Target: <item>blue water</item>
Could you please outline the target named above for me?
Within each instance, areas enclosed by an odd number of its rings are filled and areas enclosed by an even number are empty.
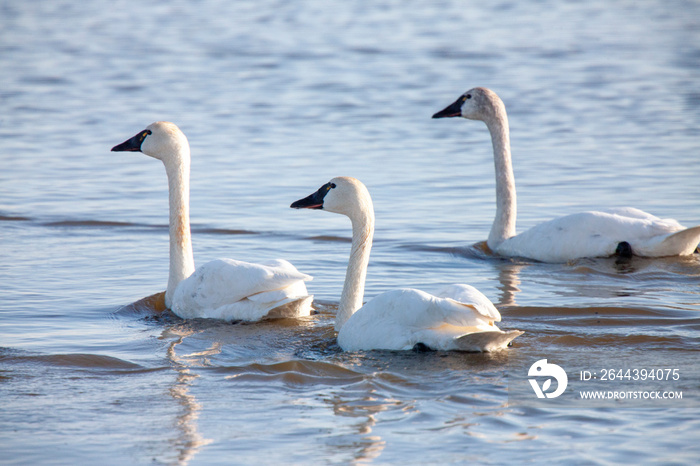
[[[689,226],[700,224],[700,138],[700,6],[695,2],[518,2],[243,2],[0,1],[0,323],[0,461],[4,464],[349,464],[488,464],[553,462],[571,464],[695,464],[700,453],[699,256],[622,262],[606,258],[551,265],[487,258],[470,247],[487,237],[495,209],[493,162],[488,132],[481,122],[429,119],[471,86],[495,89],[508,107],[518,199],[518,232],[557,215],[598,208],[630,205]],[[502,328],[526,331],[507,351],[496,354],[343,353],[336,347],[332,325],[349,253],[349,222],[336,215],[287,208],[338,174],[361,178],[373,196],[377,222],[365,298],[403,285],[429,290],[454,281],[478,286],[502,311]],[[156,120],[172,120],[186,133],[192,147],[191,217],[196,264],[222,256],[255,262],[282,257],[315,278],[309,285],[319,313],[307,319],[246,325],[201,321],[187,322],[129,304],[165,289],[168,274],[167,185],[162,164],[139,153],[112,153],[108,150]],[[570,371],[605,366],[681,367],[681,385],[657,385],[684,391],[678,404],[532,405],[509,397],[510,380],[544,357]]]

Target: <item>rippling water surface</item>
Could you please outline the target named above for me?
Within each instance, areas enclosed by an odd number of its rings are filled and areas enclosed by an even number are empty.
[[[593,208],[631,205],[689,226],[700,224],[700,91],[700,8],[696,2],[503,2],[478,4],[463,1],[259,2],[83,2],[41,1],[0,3],[0,357],[0,457],[4,464],[320,464],[366,462],[382,464],[489,464],[554,462],[572,464],[657,463],[695,464],[700,453],[699,257],[624,260],[600,259],[553,265],[490,258],[471,246],[487,237],[495,207],[493,163],[488,132],[481,122],[429,119],[468,88],[486,85],[500,94],[509,111],[519,206],[518,231],[554,216]],[[430,290],[454,281],[475,285],[500,307],[503,328],[526,331],[508,350],[497,354],[340,352],[332,328],[349,250],[349,223],[339,216],[287,208],[337,174],[361,178],[373,195],[378,220],[365,297],[403,285]],[[156,120],[173,120],[188,136],[192,149],[191,213],[196,263],[223,256],[252,261],[284,257],[311,275],[318,313],[306,319],[244,324],[181,320],[170,314],[154,315],[146,303],[130,304],[164,289],[168,274],[167,183],[161,163],[137,153],[109,153],[109,149]],[[514,396],[515,380],[542,358],[566,368],[573,391],[581,386],[579,371],[607,368],[680,368],[680,381],[654,381],[653,390],[684,390],[678,402],[556,403]],[[604,388],[639,389],[634,381],[618,381]]]

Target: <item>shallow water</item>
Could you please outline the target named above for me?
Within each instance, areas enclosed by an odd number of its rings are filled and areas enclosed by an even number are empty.
[[[700,323],[700,258],[580,260],[569,264],[540,264],[490,258],[471,246],[487,237],[494,212],[494,179],[489,134],[481,122],[429,119],[471,86],[487,86],[499,93],[509,111],[519,210],[518,231],[557,215],[594,208],[631,205],[689,226],[700,223],[699,141],[700,8],[696,2],[608,2],[468,5],[463,2],[172,2],[151,4],[120,2],[3,2],[0,13],[0,245],[0,457],[5,464],[174,464],[371,463],[488,464],[552,462],[572,464],[648,463],[694,464],[700,452],[700,371],[697,363]],[[338,215],[288,209],[288,205],[339,174],[360,178],[372,193],[378,220],[365,297],[405,285],[429,291],[449,282],[472,283],[494,301],[503,315],[502,328],[526,331],[508,350],[497,354],[340,352],[331,326],[347,262],[349,223]],[[165,289],[168,269],[167,184],[161,163],[141,155],[108,151],[156,119],[176,122],[188,136],[193,152],[191,202],[195,258],[198,265],[219,256],[255,261],[284,257],[309,275],[318,313],[307,319],[244,324],[181,320],[131,303]],[[618,400],[607,404],[535,399],[517,395],[516,385],[535,361],[546,358],[567,370],[572,391],[584,385],[573,377],[581,371],[608,368],[680,368],[680,382],[654,381],[651,389],[683,390],[683,399],[664,403]],[[604,389],[639,389],[647,385],[617,381]]]

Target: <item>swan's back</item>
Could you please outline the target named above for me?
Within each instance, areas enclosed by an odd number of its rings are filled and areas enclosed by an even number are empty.
[[[544,262],[564,262],[586,257],[607,257],[615,254],[619,244],[624,241],[629,244],[634,254],[649,257],[678,254],[683,252],[664,250],[658,246],[670,236],[686,229],[674,220],[661,219],[640,210],[632,208],[620,208],[597,212],[584,212],[557,218],[540,224],[516,236],[510,238],[499,245],[495,252],[503,256],[522,257]]]
[[[477,303],[465,303],[449,297],[439,297],[414,289],[398,289],[383,293],[368,302],[347,321],[338,333],[338,343],[344,351],[352,351],[378,349],[391,350],[411,350],[416,344],[421,343],[434,350],[452,350],[461,349],[456,340],[465,335],[477,332],[493,332],[502,333],[494,324],[494,315],[500,319],[500,315],[492,304],[485,305],[481,298],[488,300],[481,293]],[[473,290],[461,289],[463,293],[469,293]],[[473,350],[485,350],[485,347]],[[516,337],[518,332],[509,341]]]
[[[231,321],[236,320],[255,321],[267,316],[268,312],[280,306],[285,306],[282,312],[284,317],[294,317],[310,315],[312,297],[308,296],[304,281],[312,280],[310,276],[297,271],[292,264],[283,260],[277,260],[267,264],[257,264],[229,259],[218,259],[207,263],[197,269],[193,274],[178,285],[173,297],[172,310],[181,318],[213,318]],[[296,310],[290,310],[292,301],[300,303]]]

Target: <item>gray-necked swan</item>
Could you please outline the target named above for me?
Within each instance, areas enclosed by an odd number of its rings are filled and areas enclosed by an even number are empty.
[[[544,262],[562,262],[585,257],[605,257],[616,254],[656,257],[693,254],[700,241],[700,225],[687,229],[673,219],[661,219],[635,208],[623,208],[577,213],[548,221],[518,235],[515,231],[516,215],[516,193],[511,158],[508,121],[505,106],[496,93],[486,88],[477,87],[466,92],[453,103],[441,111],[434,114],[433,118],[461,117],[485,122],[492,139],[496,176],[496,194],[497,206],[496,215],[487,242],[488,247],[496,254],[509,257],[522,257]]]
[[[175,124],[161,121],[153,123],[132,138],[114,147],[112,151],[138,151],[162,161],[165,167],[169,186],[169,208],[170,256],[169,277],[165,298],[165,305],[181,318],[213,318],[231,321],[237,320],[256,321],[265,318],[306,316],[310,314],[312,298],[308,293],[304,281],[311,280],[310,276],[300,272],[287,261],[277,260],[262,265],[227,259],[220,259],[209,262],[195,270],[190,232],[189,203],[190,149],[187,138]]]
[[[435,350],[492,351],[504,348],[515,338],[524,332],[515,330],[503,332],[493,324],[501,320],[499,312],[486,296],[473,287],[466,285],[452,285],[444,287],[435,296],[415,289],[397,289],[380,294],[362,306],[367,268],[373,239],[375,217],[371,198],[367,189],[360,181],[349,177],[336,177],[306,198],[293,202],[291,208],[320,209],[345,215],[350,218],[352,227],[352,241],[350,257],[336,318],[335,327],[338,332],[338,343],[344,351],[373,350],[409,350],[421,344]]]

